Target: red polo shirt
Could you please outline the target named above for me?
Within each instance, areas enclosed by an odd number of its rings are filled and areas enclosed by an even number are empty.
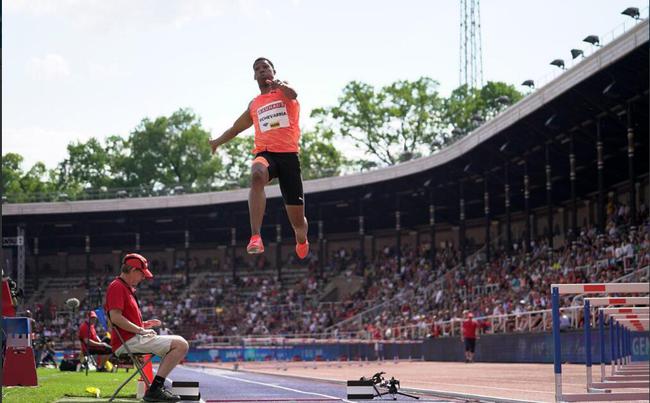
[[[118,276],[109,286],[106,293],[106,310],[107,314],[114,309],[122,311],[122,315],[137,326],[143,327],[142,315],[134,294],[134,289],[127,284]],[[120,328],[114,325],[111,332],[111,346],[113,351],[116,351],[122,344],[115,332],[118,331],[125,342],[134,336],[135,334]]]
[[[81,348],[82,352],[86,352],[86,346],[85,339],[88,338],[93,341],[100,342],[100,340],[97,335],[96,330],[94,325],[90,325],[90,338],[88,334],[89,323],[87,321],[80,324],[78,336],[81,341]]]
[[[466,339],[476,339],[476,336],[477,330],[479,326],[478,322],[477,322],[472,319],[468,319],[468,320],[463,321],[462,325],[463,337]]]

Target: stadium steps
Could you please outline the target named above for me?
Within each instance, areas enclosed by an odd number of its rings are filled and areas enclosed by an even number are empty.
[[[36,291],[35,288],[33,280],[30,278],[25,278],[25,283],[23,287],[23,295],[25,296],[29,295],[30,297]]]
[[[451,290],[445,290],[444,283],[445,277],[449,275],[454,276],[456,271],[462,269],[463,265],[459,264],[445,272],[440,274],[438,278],[425,287],[418,288],[416,292],[412,292],[413,295],[408,296],[401,292],[397,292],[388,299],[378,299],[374,305],[368,306],[364,310],[353,316],[342,320],[328,327],[323,331],[328,332],[338,329],[347,324],[356,323],[362,324],[370,318],[373,318],[383,312],[391,309],[398,301],[410,298],[416,298],[423,295],[426,298],[432,297],[439,289],[445,293]],[[481,253],[485,251],[485,244],[468,256],[465,262],[476,260]],[[500,235],[495,242],[502,238]]]
[[[48,286],[43,295],[43,300],[51,299],[52,303],[58,306],[64,305],[65,301],[70,298],[77,298],[81,301],[86,295],[86,288],[84,284],[85,277],[68,277],[64,278],[58,277],[50,278]]]
[[[39,286],[31,295],[29,299],[25,302],[25,307],[32,307],[39,302],[46,302],[49,298],[52,303],[58,307],[62,306],[68,298],[76,297],[81,301],[86,295],[86,289],[83,283],[85,277],[68,277],[64,278],[58,277],[45,277],[40,279]]]
[[[171,293],[177,296],[186,291],[186,287],[184,287],[185,281],[184,275],[174,274],[159,274],[154,277],[155,284],[163,285],[172,284]],[[158,301],[160,298],[160,290],[147,282],[138,287],[138,297],[144,302]],[[183,284],[183,286],[179,288],[178,284]]]
[[[330,281],[325,287],[323,292],[319,298],[319,302],[336,302],[347,298],[359,290],[363,285],[363,278],[359,276],[348,276],[344,274],[341,274]]]
[[[181,299],[183,300],[189,296],[191,291],[199,289],[201,284],[205,284],[206,283],[206,279],[209,272],[198,272],[190,282],[190,286],[186,288],[183,294],[181,294]]]
[[[33,306],[35,301],[41,300],[37,297],[43,293],[48,282],[44,279],[41,280],[38,288],[35,287],[32,279],[26,279],[26,283],[24,289],[24,306],[29,307]]]
[[[25,302],[25,306],[29,307],[33,307],[37,301],[44,301],[44,295],[47,289],[49,289],[49,285],[50,277],[40,279],[39,287],[35,290],[33,292]]]
[[[231,278],[233,273],[230,271],[220,271],[218,272],[204,272],[202,277],[196,282],[192,282],[193,287],[190,288],[193,290],[203,288],[206,288],[200,286],[210,286],[220,279]],[[285,287],[289,288],[294,286],[308,274],[308,269],[304,268],[298,268],[300,269],[282,271],[282,279]],[[238,270],[236,275],[240,278],[256,277],[263,278],[275,278],[277,275],[277,271],[271,270],[256,271],[248,270]]]

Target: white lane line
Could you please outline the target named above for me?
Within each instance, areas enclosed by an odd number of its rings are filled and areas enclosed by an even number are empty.
[[[331,399],[335,401],[340,401],[348,403],[356,403],[345,399],[323,394],[312,392],[304,391],[297,389],[290,388],[278,385],[255,381],[238,378],[220,374],[216,373],[212,373],[208,372],[209,374],[223,378],[242,382],[260,385],[275,388],[294,392],[311,395],[323,397]],[[188,369],[192,370],[206,373],[208,371],[202,371],[195,369],[185,367]]]
[[[468,388],[490,389],[508,391],[528,392],[532,392],[548,394],[554,394],[554,392],[538,390],[528,389],[520,389],[508,387],[498,387],[485,385],[481,385],[458,383],[454,383],[433,381],[429,382],[414,381],[410,381],[409,384],[421,384],[431,388],[436,387],[443,386],[460,386]],[[580,386],[585,386],[581,384]]]

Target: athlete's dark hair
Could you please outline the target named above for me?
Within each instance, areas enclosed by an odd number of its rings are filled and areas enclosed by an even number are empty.
[[[262,61],[262,60],[266,61],[270,64],[274,71],[275,71],[275,68],[273,62],[272,62],[267,58],[263,57],[259,57],[254,61],[253,66],[254,68],[254,66],[258,61]]]

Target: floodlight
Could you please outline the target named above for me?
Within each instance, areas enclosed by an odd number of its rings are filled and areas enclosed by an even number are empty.
[[[565,68],[565,64],[563,60],[561,59],[554,59],[550,64],[558,67],[564,70]]]
[[[600,41],[598,36],[596,35],[589,35],[582,40],[595,46],[600,46]]]
[[[638,8],[634,7],[629,7],[625,9],[621,14],[626,15],[637,20],[640,19],[640,13]]]
[[[533,88],[535,88],[535,84],[533,80],[527,79],[529,80],[525,80],[521,85],[526,86],[532,89]]]
[[[580,56],[583,56],[584,58],[584,54],[583,50],[579,49],[571,49],[571,54],[573,59],[575,59]]]

